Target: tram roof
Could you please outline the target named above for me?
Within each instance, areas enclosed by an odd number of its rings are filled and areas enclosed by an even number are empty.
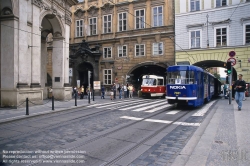
[[[201,68],[196,66],[190,65],[174,65],[176,66],[172,66],[168,67],[167,71],[169,72],[173,71],[171,72],[176,71],[200,71],[204,72],[205,71]]]

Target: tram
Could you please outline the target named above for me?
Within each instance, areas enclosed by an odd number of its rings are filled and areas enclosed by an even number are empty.
[[[166,97],[165,97],[168,101],[169,104],[172,104],[177,103],[183,105],[187,105],[191,106],[196,107],[203,105],[205,101],[210,101],[212,97],[220,95],[221,89],[221,82],[215,77],[211,74],[199,67],[190,65],[179,65],[175,66],[170,66],[167,70],[167,78],[166,93]]]
[[[164,82],[164,77],[155,75],[144,75],[142,78],[141,90],[142,96],[143,97],[150,97],[148,98],[155,97],[164,97],[166,92],[166,87]]]

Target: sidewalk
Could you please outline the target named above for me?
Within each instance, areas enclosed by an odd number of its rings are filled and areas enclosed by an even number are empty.
[[[227,99],[220,99],[215,105],[197,130],[177,157],[172,165],[173,166],[239,166],[250,166],[250,101],[249,103],[250,98],[247,98],[247,100],[243,101],[242,111],[238,111],[237,107],[237,103],[233,100],[230,106]]]
[[[52,101],[47,99],[42,102],[44,103],[43,105],[39,105],[29,106],[29,115],[26,115],[26,107],[16,108],[18,109],[6,108],[0,108],[0,124],[6,122],[15,120],[19,119],[23,119],[29,117],[45,114],[52,113],[60,111],[73,109],[76,108],[84,107],[88,105],[89,105],[88,101],[89,100],[85,98],[83,99],[79,99],[78,97],[77,102],[77,106],[75,106],[75,99],[72,99],[68,101],[54,101],[54,110],[52,110]],[[90,104],[97,103],[108,101],[110,101],[110,97],[108,96],[107,95],[105,99],[101,99],[101,96],[94,96],[94,102],[92,97],[91,101],[90,99]],[[25,106],[26,102],[22,105]]]

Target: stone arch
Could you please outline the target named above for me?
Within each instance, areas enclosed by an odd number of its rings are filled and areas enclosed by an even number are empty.
[[[139,68],[146,65],[155,65],[161,67],[166,68],[170,65],[164,63],[160,63],[152,61],[148,61],[144,62],[137,64],[133,67],[127,72],[127,75],[131,74],[132,72],[138,68]]]
[[[56,32],[61,34],[63,38],[64,36],[65,38],[65,31],[64,24],[60,18],[56,15],[52,14],[51,13],[50,11],[46,11],[42,13],[39,18],[40,22],[39,25],[40,23],[40,27],[44,28],[42,26],[44,18],[47,16],[48,17],[50,17],[50,19],[56,19],[52,22],[49,23],[53,23],[51,25],[54,31],[52,32],[54,33]],[[55,26],[59,27],[58,30]]]

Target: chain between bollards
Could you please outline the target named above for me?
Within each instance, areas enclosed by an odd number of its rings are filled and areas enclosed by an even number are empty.
[[[54,110],[54,96],[52,96],[52,110]]]
[[[26,98],[26,115],[29,115],[29,109],[28,98]]]

